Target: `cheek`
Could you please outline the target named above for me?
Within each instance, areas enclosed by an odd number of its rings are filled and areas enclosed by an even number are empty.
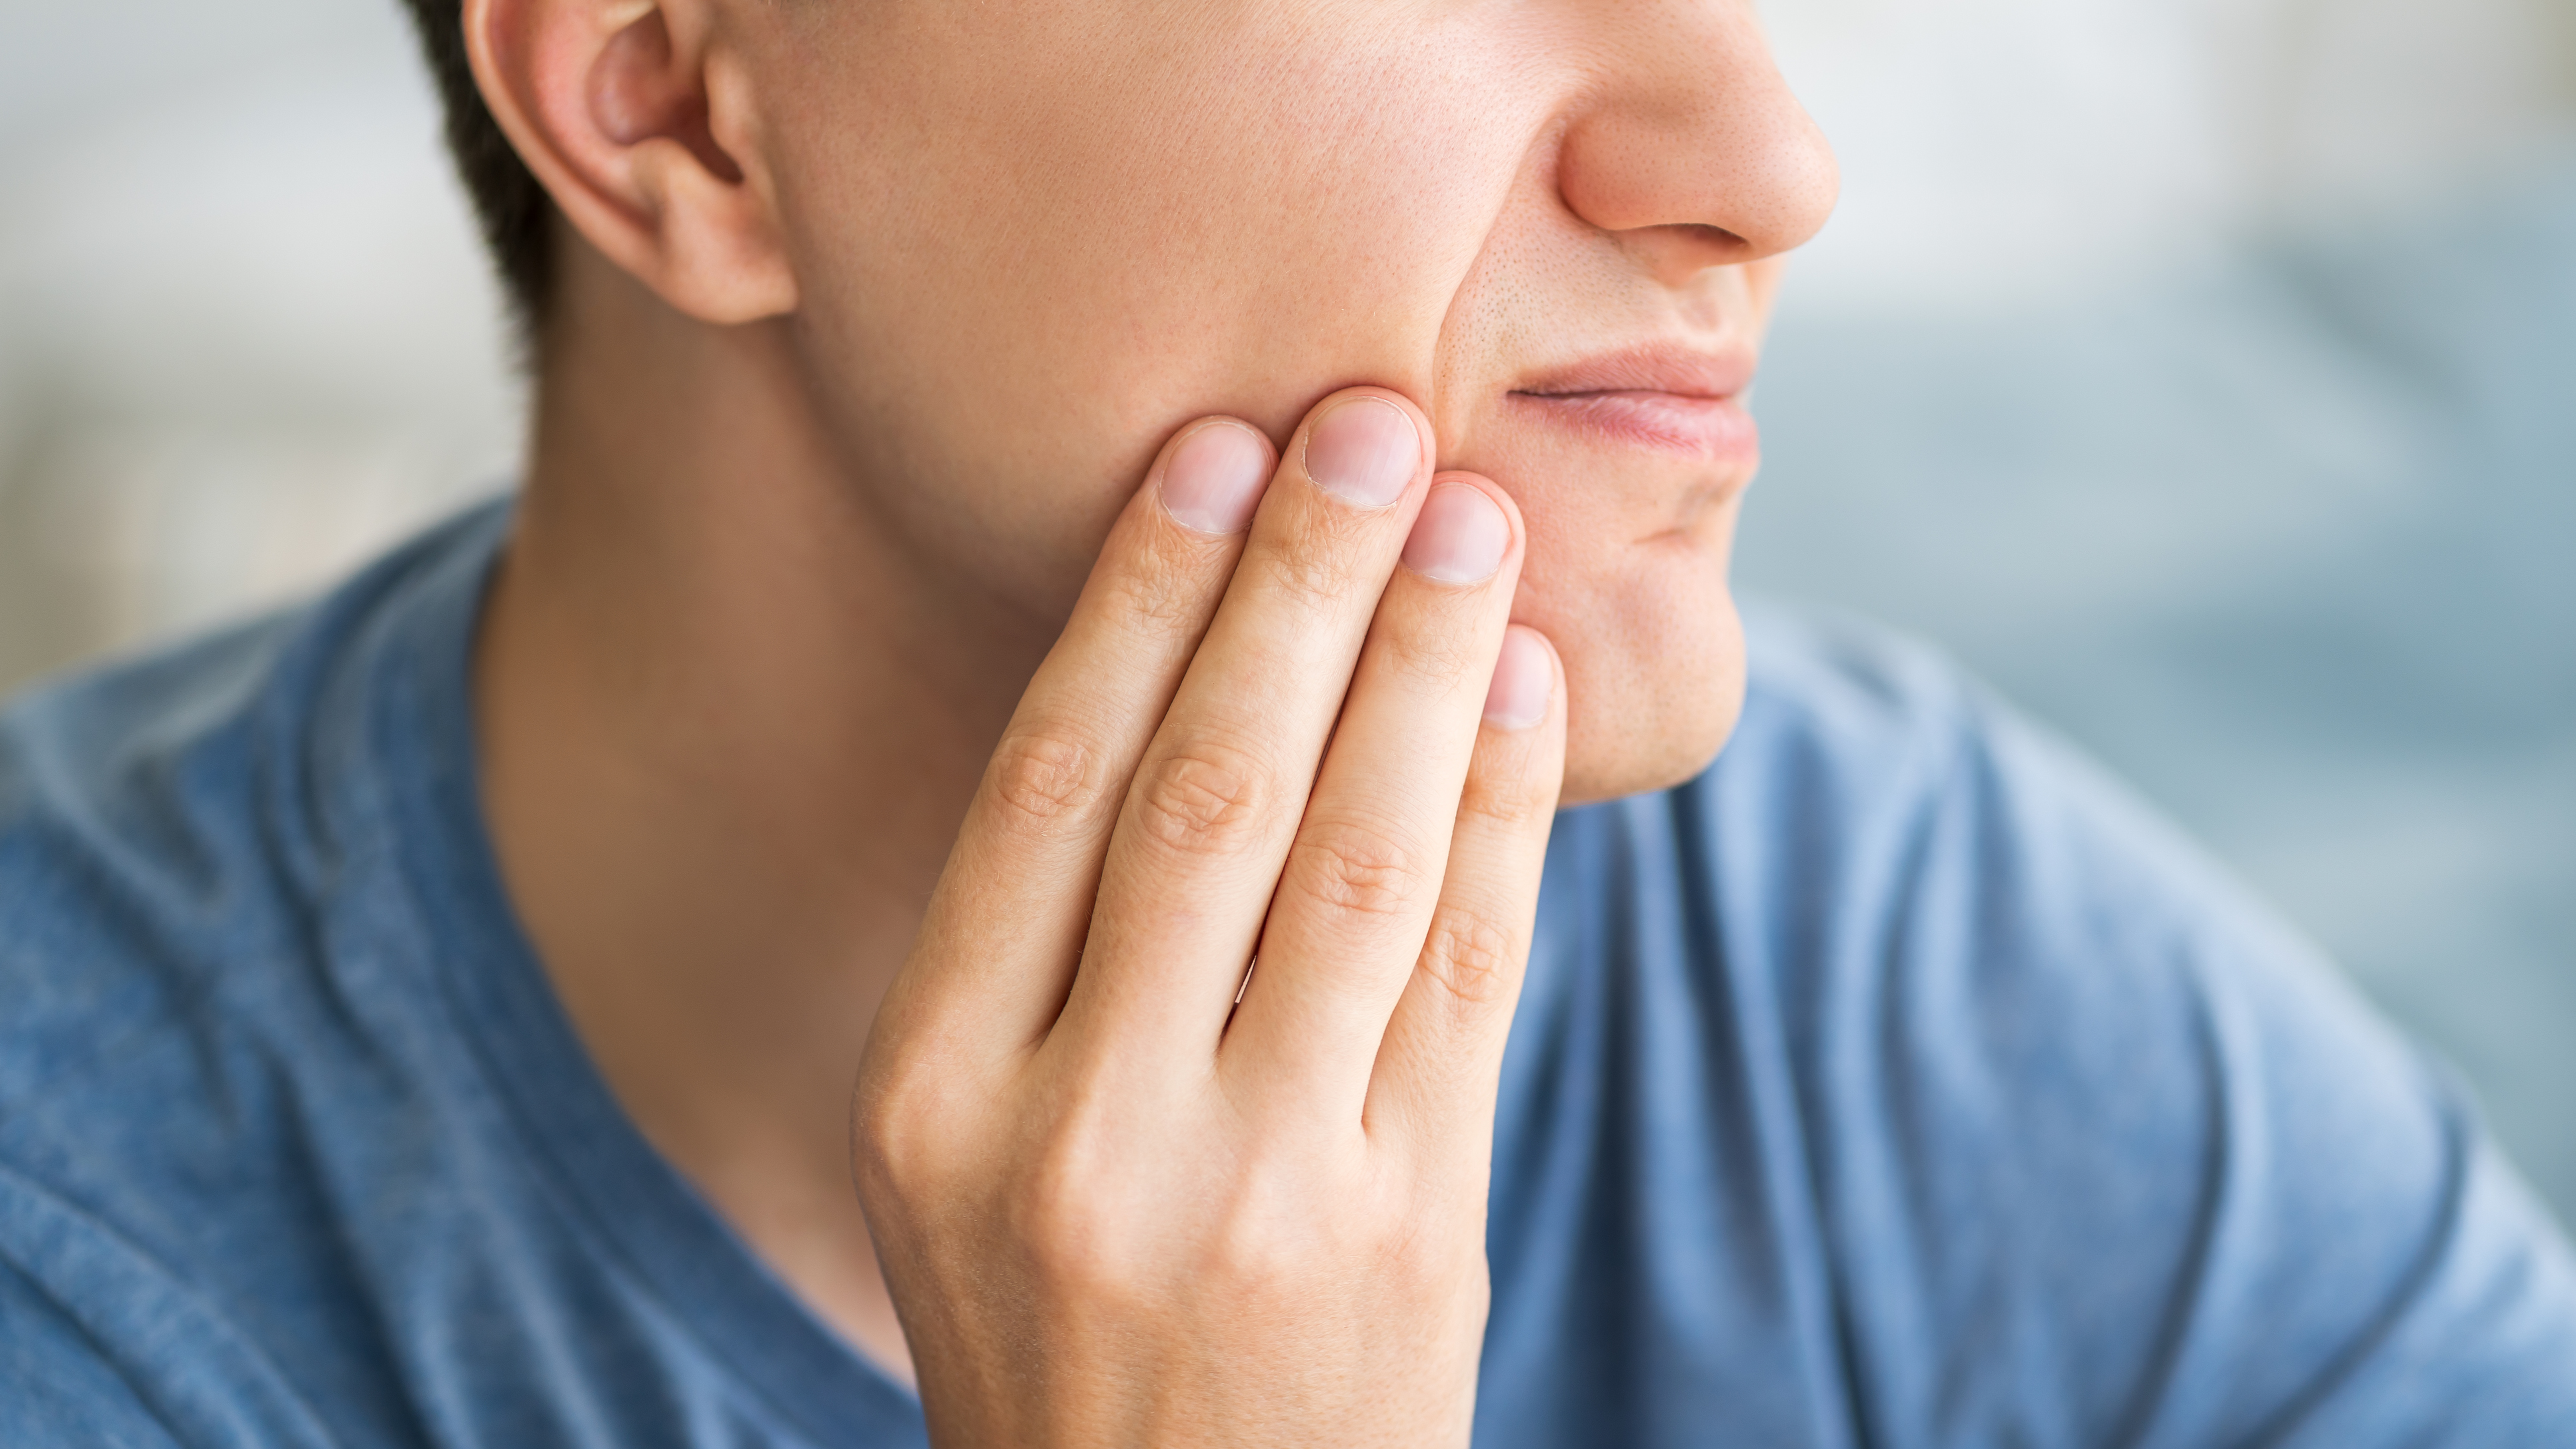
[[[1447,102],[1506,88],[1476,77],[1479,37],[1334,19],[1305,30],[1245,30],[1175,47],[1170,26],[1152,41],[1037,43],[1024,31],[908,69],[886,57],[841,59],[869,83],[824,98],[825,123],[787,142],[792,237],[806,300],[799,321],[812,375],[864,485],[923,547],[990,557],[972,566],[1037,609],[1068,602],[1111,518],[1164,438],[1190,418],[1218,411],[1246,417],[1282,440],[1316,397],[1351,382],[1372,381],[1426,396],[1443,320],[1503,204],[1537,123]]]

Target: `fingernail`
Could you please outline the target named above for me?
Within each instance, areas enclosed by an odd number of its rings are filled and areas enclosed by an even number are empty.
[[[1162,503],[1175,520],[1192,529],[1214,535],[1229,535],[1248,528],[1263,492],[1269,473],[1267,449],[1249,427],[1222,421],[1203,426],[1184,439],[1172,453],[1161,484]]]
[[[1337,405],[1310,429],[1305,448],[1305,467],[1309,477],[1320,486],[1358,506],[1374,508],[1389,505],[1401,496],[1420,464],[1420,442],[1411,417],[1393,404],[1373,396],[1360,396]]]
[[[1546,718],[1553,689],[1555,671],[1549,649],[1537,633],[1515,625],[1508,630],[1493,675],[1484,712],[1484,721],[1502,730],[1521,730],[1537,725]]]
[[[1435,487],[1428,495],[1402,553],[1404,563],[1423,576],[1442,583],[1467,584],[1484,581],[1497,571],[1510,542],[1510,528],[1501,510],[1486,492],[1469,484],[1451,483]]]

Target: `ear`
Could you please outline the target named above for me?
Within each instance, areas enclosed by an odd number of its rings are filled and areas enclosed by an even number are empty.
[[[738,324],[793,311],[797,297],[743,76],[715,46],[716,14],[708,0],[464,0],[464,37],[478,85],[495,119],[568,221],[588,242],[684,314],[712,324]]]

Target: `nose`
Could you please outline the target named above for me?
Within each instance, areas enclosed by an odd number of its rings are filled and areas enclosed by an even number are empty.
[[[1558,189],[1567,206],[1586,222],[1633,242],[1670,284],[1707,268],[1755,261],[1796,248],[1822,228],[1838,193],[1838,171],[1831,149],[1778,70],[1749,0],[1592,0],[1589,29],[1604,41],[1602,82],[1570,117],[1558,157]]]

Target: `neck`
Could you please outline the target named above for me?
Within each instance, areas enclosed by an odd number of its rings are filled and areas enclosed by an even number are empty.
[[[833,454],[797,380],[785,326],[713,330],[685,320],[574,243],[541,377],[528,485],[478,642],[475,688],[485,807],[514,903],[587,1047],[638,1126],[815,1308],[879,1358],[901,1367],[902,1349],[846,1175],[846,1093],[879,997],[902,961],[982,766],[1052,629],[922,571]]]

